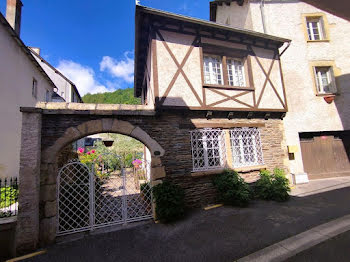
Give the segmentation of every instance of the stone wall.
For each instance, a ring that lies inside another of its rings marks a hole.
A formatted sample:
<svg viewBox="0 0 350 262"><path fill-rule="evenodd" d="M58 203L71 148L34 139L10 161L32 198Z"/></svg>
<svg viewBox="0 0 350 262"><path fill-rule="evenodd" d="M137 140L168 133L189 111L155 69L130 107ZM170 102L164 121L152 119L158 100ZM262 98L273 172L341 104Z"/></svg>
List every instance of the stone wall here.
<svg viewBox="0 0 350 262"><path fill-rule="evenodd" d="M192 172L192 161L190 131L196 128L211 127L225 128L237 126L258 126L260 130L265 164L262 168L272 169L276 167L283 168L288 171L287 162L287 156L282 121L279 114L268 120L264 120L264 114L248 120L246 113L239 114L235 113L236 118L229 120L225 112L215 113L212 119L206 120L207 112L193 111L171 111L146 114L116 111L114 115L113 111L56 109L30 109L23 109L22 136L21 165L19 211L17 227L17 250L25 252L35 249L38 245L43 246L54 242L56 237L57 211L57 187L58 163L60 151L76 140L95 133L113 132L131 136L143 142L149 149L151 153L151 178L153 184L157 184L161 180L167 179L184 188L186 204L190 207L201 207L209 204L216 203L216 192L211 180L215 174ZM250 169L239 173L249 182L257 180L258 169Z"/></svg>
<svg viewBox="0 0 350 262"><path fill-rule="evenodd" d="M215 191L211 182L212 175L205 175L196 177L192 176L192 159L191 150L190 131L196 128L194 120L201 119L210 123L218 123L216 127L220 127L221 123L253 124L264 125L260 127L265 167L271 170L276 167L284 168L288 172L286 164L287 156L282 120L278 119L250 119L242 118L229 120L222 118L207 120L204 117L205 112L182 114L169 112L154 116L141 117L139 116L118 116L118 119L127 121L135 126L139 126L165 149L165 153L161 158L161 164L165 167L166 179L171 180L185 189L186 193L186 201L189 206L194 207L198 207L215 202ZM86 121L94 120L100 118L100 116L92 115L83 115L66 117L66 115L48 115L43 115L42 150L52 146L57 139L64 134L66 127L75 127ZM258 176L258 172L254 170L239 173L249 182L255 181Z"/></svg>

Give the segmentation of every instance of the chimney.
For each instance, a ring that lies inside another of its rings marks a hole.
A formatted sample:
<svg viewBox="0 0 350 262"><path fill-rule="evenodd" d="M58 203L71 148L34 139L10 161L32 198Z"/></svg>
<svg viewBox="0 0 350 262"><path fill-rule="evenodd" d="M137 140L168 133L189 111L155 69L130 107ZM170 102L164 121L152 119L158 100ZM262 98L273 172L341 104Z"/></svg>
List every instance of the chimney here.
<svg viewBox="0 0 350 262"><path fill-rule="evenodd" d="M7 20L12 27L14 29L18 36L20 35L21 19L21 10L23 5L21 1L22 0L7 0L6 17Z"/></svg>

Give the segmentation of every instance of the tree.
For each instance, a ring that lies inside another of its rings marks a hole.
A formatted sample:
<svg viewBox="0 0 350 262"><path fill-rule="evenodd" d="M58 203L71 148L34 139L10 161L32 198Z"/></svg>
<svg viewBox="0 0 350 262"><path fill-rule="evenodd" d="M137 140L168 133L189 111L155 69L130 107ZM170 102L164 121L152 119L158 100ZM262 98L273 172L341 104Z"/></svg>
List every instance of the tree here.
<svg viewBox="0 0 350 262"><path fill-rule="evenodd" d="M113 92L109 92L93 94L88 93L82 97L84 103L91 103L110 104L141 104L141 102L140 98L135 98L134 95L134 89L132 88L126 88L124 89L119 89Z"/></svg>

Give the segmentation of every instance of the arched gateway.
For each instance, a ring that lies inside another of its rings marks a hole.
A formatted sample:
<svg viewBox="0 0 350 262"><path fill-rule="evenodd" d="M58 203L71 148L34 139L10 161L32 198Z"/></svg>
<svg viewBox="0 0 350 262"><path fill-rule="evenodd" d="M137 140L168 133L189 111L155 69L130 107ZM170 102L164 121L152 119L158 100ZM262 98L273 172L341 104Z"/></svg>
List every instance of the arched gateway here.
<svg viewBox="0 0 350 262"><path fill-rule="evenodd" d="M92 134L111 132L130 136L140 141L150 150L152 158L151 163L151 178L152 184L159 183L159 179L165 177L165 171L161 159L165 151L155 139L157 136L149 122L155 116L155 112L142 106L113 105L70 104L62 103L44 103L38 108L22 108L22 139L20 173L20 186L19 211L17 227L17 243L18 251L25 250L32 250L40 246L51 243L55 240L57 232L59 186L57 184L59 172L57 162L59 152L67 145L79 139ZM83 173L89 174L90 170L83 167Z"/></svg>

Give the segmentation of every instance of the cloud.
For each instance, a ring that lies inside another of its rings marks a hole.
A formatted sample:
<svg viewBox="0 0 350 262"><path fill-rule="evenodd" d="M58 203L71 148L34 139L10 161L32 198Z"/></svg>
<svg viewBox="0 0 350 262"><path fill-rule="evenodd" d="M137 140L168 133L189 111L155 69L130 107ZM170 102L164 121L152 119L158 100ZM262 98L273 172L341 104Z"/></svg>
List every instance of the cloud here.
<svg viewBox="0 0 350 262"><path fill-rule="evenodd" d="M61 60L56 68L61 72L76 85L79 91L80 95L84 95L87 93L100 93L110 91L103 85L98 82L95 78L95 73L93 69L87 66L84 66L78 63L74 62L70 60Z"/></svg>
<svg viewBox="0 0 350 262"><path fill-rule="evenodd" d="M105 56L103 57L101 62L100 63L100 69L103 73L105 71L109 73L112 77L121 79L128 83L133 83L134 79L134 59L130 58L129 55L132 52L125 52L124 54L124 58L120 60L117 60L109 56Z"/></svg>

